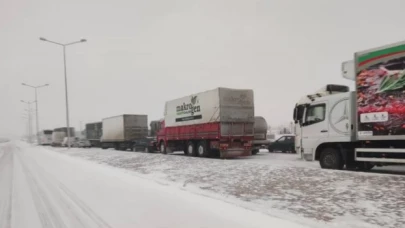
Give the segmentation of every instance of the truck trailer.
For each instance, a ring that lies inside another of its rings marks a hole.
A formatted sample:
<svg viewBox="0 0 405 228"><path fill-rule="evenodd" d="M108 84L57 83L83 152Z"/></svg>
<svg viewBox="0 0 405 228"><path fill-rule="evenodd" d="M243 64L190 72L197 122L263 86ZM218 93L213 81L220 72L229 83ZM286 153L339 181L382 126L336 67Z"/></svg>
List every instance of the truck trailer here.
<svg viewBox="0 0 405 228"><path fill-rule="evenodd" d="M38 142L40 146L41 145L51 145L52 143L52 135L53 131L51 130L43 130L38 133L39 135L38 139L39 137L40 142Z"/></svg>
<svg viewBox="0 0 405 228"><path fill-rule="evenodd" d="M350 170L371 170L374 166L393 165L403 165L405 161L405 41L355 53L353 63L355 75L355 91L349 91L349 87L340 85L328 85L323 90L306 96L297 103L294 112L294 120L296 124L297 140L296 148L306 160L319 160L321 167L329 169L341 169L345 167ZM344 72L343 77L351 79Z"/></svg>
<svg viewBox="0 0 405 228"><path fill-rule="evenodd" d="M100 139L101 141L102 131L102 122L96 122L92 123L87 123L85 127L86 135L86 139L90 141L91 145L94 147L99 147L101 146Z"/></svg>
<svg viewBox="0 0 405 228"><path fill-rule="evenodd" d="M54 146L59 147L57 146L62 146L63 141L65 137L67 137L68 130L67 129L69 128L63 127L61 128L57 128L53 130L52 135L52 144L50 145ZM74 137L75 135L75 131L73 127L71 127L70 129L69 127L70 133L70 137Z"/></svg>
<svg viewBox="0 0 405 228"><path fill-rule="evenodd" d="M211 90L191 95L166 102L164 112L164 120L161 121L161 126L158 132L157 140L160 152L164 154L170 153L176 151L183 151L187 155L197 157L219 156L221 158L228 158L242 156L250 156L252 147L254 118L254 101L253 90L243 89L218 88Z"/></svg>
<svg viewBox="0 0 405 228"><path fill-rule="evenodd" d="M135 149L137 141L145 139L148 135L148 122L147 115L124 114L122 115L106 118L102 120L102 128L101 147L104 149L110 148L114 148L117 150L122 150Z"/></svg>

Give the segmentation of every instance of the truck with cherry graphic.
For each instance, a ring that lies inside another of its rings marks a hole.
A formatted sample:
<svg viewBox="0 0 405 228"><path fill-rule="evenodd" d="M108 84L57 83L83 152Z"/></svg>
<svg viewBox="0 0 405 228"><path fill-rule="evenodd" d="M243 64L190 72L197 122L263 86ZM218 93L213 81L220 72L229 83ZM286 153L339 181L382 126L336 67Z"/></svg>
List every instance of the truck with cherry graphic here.
<svg viewBox="0 0 405 228"><path fill-rule="evenodd" d="M342 76L355 82L355 91L349 91L349 87L340 85L328 85L312 94L304 96L295 106L293 117L295 122L296 142L296 150L305 160L318 160L322 168L335 169L369 170L375 166L392 165L403 165L405 161L405 41L354 53L354 60L344 62L342 66Z"/></svg>

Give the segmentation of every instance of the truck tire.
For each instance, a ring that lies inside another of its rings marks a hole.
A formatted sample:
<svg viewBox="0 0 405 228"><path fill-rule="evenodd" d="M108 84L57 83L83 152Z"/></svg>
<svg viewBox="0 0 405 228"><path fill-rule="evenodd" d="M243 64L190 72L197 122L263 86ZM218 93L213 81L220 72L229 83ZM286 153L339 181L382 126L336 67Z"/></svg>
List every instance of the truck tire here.
<svg viewBox="0 0 405 228"><path fill-rule="evenodd" d="M200 141L198 144L197 149L197 153L199 157L208 157L209 153L208 154L208 149L206 145L206 142L204 141Z"/></svg>
<svg viewBox="0 0 405 228"><path fill-rule="evenodd" d="M162 141L160 144L159 149L160 147L160 153L164 154L168 154L167 153L166 147L164 142Z"/></svg>
<svg viewBox="0 0 405 228"><path fill-rule="evenodd" d="M187 144L187 152L189 156L197 157L198 154L194 143L191 141L190 140Z"/></svg>
<svg viewBox="0 0 405 228"><path fill-rule="evenodd" d="M256 155L259 151L259 149L253 149L252 151L252 155Z"/></svg>
<svg viewBox="0 0 405 228"><path fill-rule="evenodd" d="M320 166L325 169L335 169L340 170L343 168L344 164L341 154L337 149L333 148L326 148L322 150L320 156Z"/></svg>
<svg viewBox="0 0 405 228"><path fill-rule="evenodd" d="M186 146L185 144L183 149L184 155L188 156L187 144Z"/></svg>
<svg viewBox="0 0 405 228"><path fill-rule="evenodd" d="M295 148L296 147L291 147L290 152L292 153L296 153Z"/></svg>

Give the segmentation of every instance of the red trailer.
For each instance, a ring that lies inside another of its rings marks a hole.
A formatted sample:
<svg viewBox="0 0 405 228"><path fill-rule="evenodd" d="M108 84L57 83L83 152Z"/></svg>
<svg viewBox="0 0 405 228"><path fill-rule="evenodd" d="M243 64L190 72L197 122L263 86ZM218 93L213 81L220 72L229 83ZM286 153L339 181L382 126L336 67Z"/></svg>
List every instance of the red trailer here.
<svg viewBox="0 0 405 228"><path fill-rule="evenodd" d="M165 114L165 118L161 123L161 127L157 135L157 140L161 153L170 153L176 151L182 151L189 156L202 157L214 156L216 155L222 158L228 158L242 156L250 156L252 147L254 118L254 113L253 90L247 90L220 88L208 91L167 102L166 101Z"/></svg>

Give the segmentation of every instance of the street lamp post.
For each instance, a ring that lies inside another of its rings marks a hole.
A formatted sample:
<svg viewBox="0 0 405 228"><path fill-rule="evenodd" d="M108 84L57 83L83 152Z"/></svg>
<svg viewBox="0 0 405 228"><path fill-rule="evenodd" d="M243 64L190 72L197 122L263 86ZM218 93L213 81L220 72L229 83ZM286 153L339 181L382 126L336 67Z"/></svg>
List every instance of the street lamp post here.
<svg viewBox="0 0 405 228"><path fill-rule="evenodd" d="M21 116L22 119L27 120L27 125L26 129L27 133L26 131L26 136L25 136L27 140L29 140L29 136L30 132L29 133L30 129L29 122L29 117L27 116Z"/></svg>
<svg viewBox="0 0 405 228"><path fill-rule="evenodd" d="M56 42L41 37L39 38L42 42L43 41L55 44L63 47L64 66L65 87L65 91L66 109L66 115L67 133L68 138L67 142L69 150L71 146L70 143L70 133L69 114L68 95L67 77L66 62L66 47L75 44L84 42L88 41L86 39L82 39L78 41L73 42L64 44Z"/></svg>
<svg viewBox="0 0 405 228"><path fill-rule="evenodd" d="M28 106L28 116L29 132L29 142L32 143L32 121L31 112L32 112L31 108L31 104L35 102L35 101L30 102L22 100L21 101L21 102L27 104Z"/></svg>
<svg viewBox="0 0 405 228"><path fill-rule="evenodd" d="M33 88L35 91L35 95L36 111L35 109L36 113L36 130L37 140L38 144L40 140L39 137L39 125L38 104L37 93L37 89L44 87L49 86L49 84L46 84L38 86L34 86L23 83L21 84L24 86L25 86Z"/></svg>

